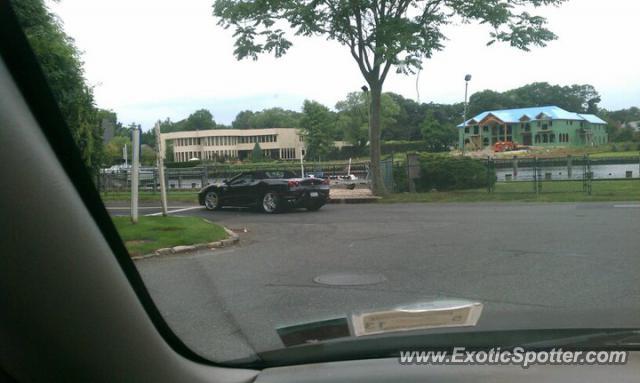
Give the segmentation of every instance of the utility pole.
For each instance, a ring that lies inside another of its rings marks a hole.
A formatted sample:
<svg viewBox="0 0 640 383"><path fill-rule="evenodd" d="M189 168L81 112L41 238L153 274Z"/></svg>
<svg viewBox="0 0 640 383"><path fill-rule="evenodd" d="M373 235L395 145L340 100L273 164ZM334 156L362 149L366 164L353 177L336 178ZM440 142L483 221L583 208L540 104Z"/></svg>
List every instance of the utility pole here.
<svg viewBox="0 0 640 383"><path fill-rule="evenodd" d="M138 221L138 197L139 175L139 165L140 143L140 131L138 127L134 127L132 130L132 157L131 180L131 220L135 225Z"/></svg>
<svg viewBox="0 0 640 383"><path fill-rule="evenodd" d="M123 154L124 162L125 169L128 168L128 153L127 146L128 145L124 144L123 149Z"/></svg>
<svg viewBox="0 0 640 383"><path fill-rule="evenodd" d="M157 166L159 178L162 210L162 215L167 217L167 202L166 189L164 169L164 159L165 151L163 150L161 137L160 124L161 123L157 122L154 127L156 138L156 150Z"/></svg>

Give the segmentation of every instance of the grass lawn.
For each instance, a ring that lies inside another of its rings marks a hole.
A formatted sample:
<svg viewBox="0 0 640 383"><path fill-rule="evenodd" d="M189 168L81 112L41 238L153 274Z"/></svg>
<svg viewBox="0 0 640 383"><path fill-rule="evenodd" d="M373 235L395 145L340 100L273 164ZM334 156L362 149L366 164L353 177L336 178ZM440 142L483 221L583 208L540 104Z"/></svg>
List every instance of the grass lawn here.
<svg viewBox="0 0 640 383"><path fill-rule="evenodd" d="M607 152L602 152L590 154L590 158L629 158L629 157L633 158L637 158L640 154L640 152L636 151L617 151L615 152L609 151Z"/></svg>
<svg viewBox="0 0 640 383"><path fill-rule="evenodd" d="M541 193L537 196L534 191L532 182L502 182L496 184L495 192L489 193L484 189L474 189L468 190L425 193L395 193L383 198L380 202L385 203L412 202L496 202L504 201L523 202L580 202L625 201L640 201L640 180L596 181L592 182L592 194L588 195L582 191L582 181L559 181L543 182Z"/></svg>
<svg viewBox="0 0 640 383"><path fill-rule="evenodd" d="M172 201L179 202L187 202L196 204L198 203L197 196L197 191L167 191L167 199L170 203ZM103 201L130 201L131 193L129 192L102 192L100 194ZM150 202L152 201L160 203L160 192L140 191L139 194L139 202Z"/></svg>
<svg viewBox="0 0 640 383"><path fill-rule="evenodd" d="M132 224L129 217L112 217L113 221L131 256L148 254L157 249L182 245L190 245L216 241L227 238L225 230L220 226L209 222L197 217L182 217L171 216L167 217L140 217L137 225Z"/></svg>

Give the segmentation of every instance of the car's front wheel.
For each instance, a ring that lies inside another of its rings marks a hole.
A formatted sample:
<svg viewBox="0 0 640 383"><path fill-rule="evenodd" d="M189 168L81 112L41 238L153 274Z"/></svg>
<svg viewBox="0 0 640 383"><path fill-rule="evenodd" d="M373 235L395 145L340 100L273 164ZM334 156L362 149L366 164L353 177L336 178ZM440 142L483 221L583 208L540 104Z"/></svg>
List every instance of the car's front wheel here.
<svg viewBox="0 0 640 383"><path fill-rule="evenodd" d="M281 201L277 194L272 192L266 192L263 196L259 204L260 207L263 212L271 214L275 213L280 212L282 207L281 205Z"/></svg>
<svg viewBox="0 0 640 383"><path fill-rule="evenodd" d="M211 191L206 193L204 201L205 208L208 210L216 210L221 208L220 198L219 197L218 193L214 191Z"/></svg>

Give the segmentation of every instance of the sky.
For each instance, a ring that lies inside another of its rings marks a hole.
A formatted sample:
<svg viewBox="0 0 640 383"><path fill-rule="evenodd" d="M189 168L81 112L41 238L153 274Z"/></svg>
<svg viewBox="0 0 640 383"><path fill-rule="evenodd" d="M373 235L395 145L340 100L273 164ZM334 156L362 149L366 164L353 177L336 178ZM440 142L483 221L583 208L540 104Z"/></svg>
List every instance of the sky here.
<svg viewBox="0 0 640 383"><path fill-rule="evenodd" d="M93 86L97 107L116 111L122 123L138 122L147 130L159 119L181 120L197 109L205 108L211 111L216 122L230 124L239 111L278 107L300 111L304 99L312 99L332 107L348 93L359 90L365 83L346 47L319 37L293 39L293 47L279 60L265 54L256 61L248 60L238 61L234 58L232 30L223 30L212 15L213 0L187 0L179 1L157 0L61 0L46 3L62 20L66 33L72 37L81 51L87 80ZM640 105L640 53L638 49L640 0L571 0L558 8L549 7L535 11L548 19L550 29L560 37L546 47L524 52L500 43L486 46L490 30L485 26L467 24L446 26L444 32L448 39L443 50L424 62L419 77L390 73L383 89L422 102L451 103L464 101L464 75L470 73L473 77L469 85L470 93L486 89L503 91L538 81L564 85L588 83L594 85L603 98L600 106L611 110Z"/></svg>

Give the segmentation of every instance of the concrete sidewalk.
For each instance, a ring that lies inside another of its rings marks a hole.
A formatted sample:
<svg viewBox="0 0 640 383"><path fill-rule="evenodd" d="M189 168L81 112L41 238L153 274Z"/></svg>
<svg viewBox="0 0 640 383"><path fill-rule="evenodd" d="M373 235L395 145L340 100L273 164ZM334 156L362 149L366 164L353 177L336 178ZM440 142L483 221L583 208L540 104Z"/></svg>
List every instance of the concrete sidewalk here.
<svg viewBox="0 0 640 383"><path fill-rule="evenodd" d="M346 203L371 203L375 202L381 198L373 195L370 189L366 188L358 188L351 190L344 188L332 188L330 192L330 199L329 203L343 204Z"/></svg>

